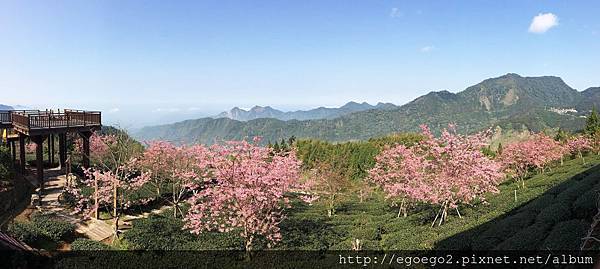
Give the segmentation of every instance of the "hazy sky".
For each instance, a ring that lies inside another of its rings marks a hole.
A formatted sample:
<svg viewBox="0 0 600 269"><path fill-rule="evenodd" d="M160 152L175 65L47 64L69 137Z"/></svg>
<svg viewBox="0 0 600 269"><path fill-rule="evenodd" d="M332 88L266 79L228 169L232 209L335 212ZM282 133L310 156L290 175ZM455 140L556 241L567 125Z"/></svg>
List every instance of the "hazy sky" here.
<svg viewBox="0 0 600 269"><path fill-rule="evenodd" d="M549 75L561 76L569 85L579 90L600 85L600 1L341 1L89 1L0 1L0 103L91 108L101 109L115 116L133 108L150 109L157 115L177 111L204 114L234 106L268 105L285 109L340 105L348 101L387 102L402 104L430 91L444 89L457 92L486 78L513 72L526 76Z"/></svg>

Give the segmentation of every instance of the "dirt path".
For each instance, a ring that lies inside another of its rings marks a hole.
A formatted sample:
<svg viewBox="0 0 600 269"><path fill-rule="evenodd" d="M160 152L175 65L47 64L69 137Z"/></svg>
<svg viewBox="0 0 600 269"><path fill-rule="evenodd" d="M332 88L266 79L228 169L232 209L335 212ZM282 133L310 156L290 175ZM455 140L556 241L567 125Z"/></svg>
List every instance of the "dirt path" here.
<svg viewBox="0 0 600 269"><path fill-rule="evenodd" d="M67 221L76 225L76 230L78 233L83 234L93 240L101 241L113 235L113 229L109 224L102 220L92 220L82 221L80 216L73 214L70 209L64 207L59 200L67 181L67 176L61 173L59 169L48 169L45 173L46 177L45 178L44 190L41 194L41 204L37 207L40 212L52 212L59 217ZM75 177L74 175L70 175L71 177Z"/></svg>

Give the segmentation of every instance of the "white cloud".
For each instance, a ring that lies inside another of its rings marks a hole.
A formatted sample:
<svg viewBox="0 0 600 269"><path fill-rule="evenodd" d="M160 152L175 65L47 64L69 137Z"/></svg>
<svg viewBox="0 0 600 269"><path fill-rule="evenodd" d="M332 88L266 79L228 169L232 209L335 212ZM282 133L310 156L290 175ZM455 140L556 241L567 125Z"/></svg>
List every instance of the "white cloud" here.
<svg viewBox="0 0 600 269"><path fill-rule="evenodd" d="M392 18L398 18L403 16L403 14L400 10L399 8L395 7L391 9L389 16Z"/></svg>
<svg viewBox="0 0 600 269"><path fill-rule="evenodd" d="M544 33L553 27L557 26L559 24L559 20L558 18L555 14L551 13L540 13L532 19L532 21L529 27L529 32L539 34Z"/></svg>
<svg viewBox="0 0 600 269"><path fill-rule="evenodd" d="M116 113L120 111L120 109L118 108L113 108L108 111L110 113Z"/></svg>
<svg viewBox="0 0 600 269"><path fill-rule="evenodd" d="M435 46L431 45L427 46L425 46L420 48L420 52L425 53L432 52L430 51L435 50Z"/></svg>

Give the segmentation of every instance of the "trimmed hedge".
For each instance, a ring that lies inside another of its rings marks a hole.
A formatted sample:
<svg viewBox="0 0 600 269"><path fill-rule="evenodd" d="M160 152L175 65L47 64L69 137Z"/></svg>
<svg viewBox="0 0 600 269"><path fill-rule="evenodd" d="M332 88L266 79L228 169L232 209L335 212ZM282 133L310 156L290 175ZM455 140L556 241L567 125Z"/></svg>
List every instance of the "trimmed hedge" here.
<svg viewBox="0 0 600 269"><path fill-rule="evenodd" d="M569 204L559 203L555 203L542 210L539 214L536 219L536 223L543 223L547 224L551 226L559 222L567 220L571 217L571 208Z"/></svg>
<svg viewBox="0 0 600 269"><path fill-rule="evenodd" d="M31 222L35 229L36 229L53 241L56 242L67 239L73 236L76 228L74 224L65 221L59 220L54 217L50 215L33 215Z"/></svg>
<svg viewBox="0 0 600 269"><path fill-rule="evenodd" d="M244 250L244 241L241 237L236 234L232 233L219 233L215 232L213 233L205 233L201 234L193 241L187 243L183 245L183 249L190 250Z"/></svg>
<svg viewBox="0 0 600 269"><path fill-rule="evenodd" d="M8 225L7 233L12 236L24 242L29 245L34 244L40 240L45 238L46 236L39 230L30 222L13 222Z"/></svg>
<svg viewBox="0 0 600 269"><path fill-rule="evenodd" d="M132 229L124 233L123 238L128 242L130 247L134 249L153 250L173 250L182 249L189 242L194 241L194 236L187 231L183 231L183 223L181 219L170 218L165 216L155 215L151 215L147 218L134 221Z"/></svg>
<svg viewBox="0 0 600 269"><path fill-rule="evenodd" d="M13 222L8 227L8 233L12 236L26 243L35 245L41 241L48 240L55 242L68 239L74 235L75 227L73 224L55 219L48 215L32 215L32 220L29 222Z"/></svg>
<svg viewBox="0 0 600 269"><path fill-rule="evenodd" d="M579 249L582 242L581 238L585 237L585 234L589 228L589 223L581 220L570 220L556 224L542 244L540 249L561 250L570 250Z"/></svg>
<svg viewBox="0 0 600 269"><path fill-rule="evenodd" d="M113 250L113 248L108 245L104 244L100 242L85 238L78 238L71 243L71 250L78 251L82 251L103 250Z"/></svg>

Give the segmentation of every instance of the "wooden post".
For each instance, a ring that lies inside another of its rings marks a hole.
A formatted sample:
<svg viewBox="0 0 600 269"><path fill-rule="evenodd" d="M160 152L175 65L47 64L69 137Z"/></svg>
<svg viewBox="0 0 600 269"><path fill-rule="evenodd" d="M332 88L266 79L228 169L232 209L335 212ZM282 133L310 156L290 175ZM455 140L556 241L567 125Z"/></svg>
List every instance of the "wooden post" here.
<svg viewBox="0 0 600 269"><path fill-rule="evenodd" d="M66 133L63 133L59 134L59 161L61 169L65 168L66 166L66 158L67 154L66 149Z"/></svg>
<svg viewBox="0 0 600 269"><path fill-rule="evenodd" d="M49 139L50 143L49 152L50 152L50 156L49 160L51 164L53 164L55 160L55 138L54 134L51 134Z"/></svg>
<svg viewBox="0 0 600 269"><path fill-rule="evenodd" d="M36 161L37 177L40 187L40 195L43 190L44 186L44 177L43 172L44 168L43 151L43 143L46 137L42 136L35 136L31 138L36 144Z"/></svg>
<svg viewBox="0 0 600 269"><path fill-rule="evenodd" d="M15 142L14 140L10 142L12 157L13 164L16 160L16 147Z"/></svg>
<svg viewBox="0 0 600 269"><path fill-rule="evenodd" d="M19 151L20 169L22 174L26 173L25 172L26 161L25 152L25 135L20 133L19 134Z"/></svg>
<svg viewBox="0 0 600 269"><path fill-rule="evenodd" d="M47 159L50 164L51 162L51 137L49 134L49 138L47 143L48 145Z"/></svg>
<svg viewBox="0 0 600 269"><path fill-rule="evenodd" d="M88 168L90 167L90 144L89 140L91 136L92 133L88 131L84 132L81 132L80 134L83 140L83 167L87 169Z"/></svg>

